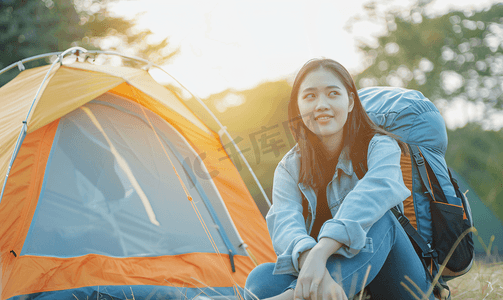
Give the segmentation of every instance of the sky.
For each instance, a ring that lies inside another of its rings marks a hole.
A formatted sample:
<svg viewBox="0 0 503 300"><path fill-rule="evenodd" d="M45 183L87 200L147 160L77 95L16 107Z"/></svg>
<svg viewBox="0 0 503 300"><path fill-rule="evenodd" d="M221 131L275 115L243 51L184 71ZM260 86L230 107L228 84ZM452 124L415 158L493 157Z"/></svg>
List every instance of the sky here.
<svg viewBox="0 0 503 300"><path fill-rule="evenodd" d="M357 41L374 42L374 37L384 29L378 24L359 22L351 30L347 29L348 21L363 13L363 7L369 0L296 1L292 0L217 0L213 1L197 0L142 0L118 1L112 5L112 10L115 14L130 17L137 16L139 28L148 29L154 33L154 39L161 40L168 36L172 49L179 48L180 53L164 68L193 93L201 98L229 89L242 90L251 88L263 82L282 79L292 80L297 70L308 60L314 57L328 57L338 61L355 75L363 69L363 55L357 51ZM426 7L427 14L437 15L445 13L452 9L479 10L490 6L496 0L435 0ZM388 7L409 7L413 0L386 0ZM157 72L152 72L153 77L162 83L164 77Z"/></svg>

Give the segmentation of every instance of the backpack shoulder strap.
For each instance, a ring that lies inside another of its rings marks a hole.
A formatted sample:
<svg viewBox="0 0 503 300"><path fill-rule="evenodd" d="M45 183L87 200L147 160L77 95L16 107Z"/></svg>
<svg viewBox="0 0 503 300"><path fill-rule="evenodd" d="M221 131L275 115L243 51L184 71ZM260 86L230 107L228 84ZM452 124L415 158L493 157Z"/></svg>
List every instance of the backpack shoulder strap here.
<svg viewBox="0 0 503 300"><path fill-rule="evenodd" d="M417 145L412 145L408 144L411 153L416 166L417 166L418 171L422 182L424 187L425 187L430 196L432 200L435 200L434 193L433 194L431 183L429 179L425 161L419 148Z"/></svg>
<svg viewBox="0 0 503 300"><path fill-rule="evenodd" d="M410 145L409 143L409 148L418 171L423 185L426 189L431 198L429 198L433 201L447 203L447 200L442 188L440 185L436 175L422 155L421 151L417 145Z"/></svg>
<svg viewBox="0 0 503 300"><path fill-rule="evenodd" d="M412 225L408 219L403 213L399 211L397 207L393 207L391 210L407 234L420 249L424 257L434 257L435 259L436 254L430 246Z"/></svg>
<svg viewBox="0 0 503 300"><path fill-rule="evenodd" d="M424 257L435 257L436 253L432 249L428 243L426 242L412 225L408 219L397 207L393 207L391 210L407 234L410 238L416 245L420 249ZM415 145L410 145L408 144L417 166L420 171L421 177L425 186L427 186L428 192L432 195L431 189L429 185L428 177L424 159L420 153L419 148ZM360 161L354 166L354 170L358 178L361 179L363 178L367 171L367 158L365 155L365 160ZM423 179L423 174L425 178Z"/></svg>

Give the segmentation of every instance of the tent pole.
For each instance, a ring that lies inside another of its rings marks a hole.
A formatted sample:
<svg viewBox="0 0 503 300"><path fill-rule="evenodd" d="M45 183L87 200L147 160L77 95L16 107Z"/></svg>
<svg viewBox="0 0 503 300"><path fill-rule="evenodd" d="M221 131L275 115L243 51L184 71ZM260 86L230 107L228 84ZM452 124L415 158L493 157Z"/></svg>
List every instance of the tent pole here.
<svg viewBox="0 0 503 300"><path fill-rule="evenodd" d="M36 101L41 91L43 86L47 80L54 66L55 65L59 62L63 63L62 62L63 57L66 52L67 51L64 52L57 56L59 57L52 63L52 64L45 76L37 91L32 103L30 107L26 117L25 122L27 125L28 119ZM67 50L68 51L72 49Z"/></svg>
<svg viewBox="0 0 503 300"><path fill-rule="evenodd" d="M23 121L23 125L17 140L16 143L13 155L12 154L11 159L7 170L2 189L0 195L0 204L4 193L8 177L10 173L11 168L18 153L22 143L26 135L27 131L27 127L26 122Z"/></svg>
<svg viewBox="0 0 503 300"><path fill-rule="evenodd" d="M252 176L254 180L258 186L263 196L269 207L271 207L271 203L261 184L255 174L251 167L238 146L234 141L231 136L228 132L226 127L224 126L207 106L200 98L196 96L176 79L161 67L155 64L152 65L160 69L164 72L179 84L183 88L191 94L205 110L209 113L220 128L220 129L229 139L239 154L241 158L244 162Z"/></svg>
<svg viewBox="0 0 503 300"><path fill-rule="evenodd" d="M43 86L47 80L54 66L58 61L62 61L63 55L60 53L47 72L42 82L39 87L27 114L26 119L22 122L23 124L21 131L16 143L6 174L3 185L2 190L0 194L0 204L2 199L10 171L20 149L25 137L27 133L28 119L38 96L41 91ZM17 65L17 63L14 64ZM68 51L71 49L67 50ZM43 57L45 56L40 56Z"/></svg>
<svg viewBox="0 0 503 300"><path fill-rule="evenodd" d="M225 127L201 99L195 95L176 79L160 66L149 61L141 58L133 57L114 52L109 51L89 50L88 49L87 53L105 54L116 55L126 58L135 60L143 62L147 64L147 69L151 66L156 67L165 73L169 76L175 81L184 89L190 93L198 102L211 116L228 138L236 149L242 159L247 167L248 170L251 174L255 182L260 189L261 193L269 207L271 207L271 203L260 182L256 176L253 170L239 148L230 135Z"/></svg>
<svg viewBox="0 0 503 300"><path fill-rule="evenodd" d="M51 52L53 53L49 53L38 55L23 59L12 64L0 70L0 75L9 70L17 66L19 67L20 63L22 65L27 62L30 62L36 60L61 54L61 52Z"/></svg>
<svg viewBox="0 0 503 300"><path fill-rule="evenodd" d="M124 55L116 52L97 50L87 50L81 47L74 47L62 52L57 52L34 56L12 64L5 68L0 70L0 74L17 66L19 62L26 62L55 55L59 56L53 63L42 83L39 88L27 116L26 121L27 121L30 113L41 89L53 67L58 61L62 63L64 56L69 53L74 54L80 52L87 54L103 54L114 55L142 62L147 64L147 69L151 66L156 67L165 73L178 83L181 87L190 93L198 102L211 116L218 125L223 133L227 136L237 151L244 162L261 192L261 193L269 207L271 207L271 203L260 182L256 176L253 170L239 148L230 135L225 127L201 99L195 95L176 79L160 66L145 59ZM6 179L4 182L4 186L0 195L0 201L5 187ZM11 162L12 164L15 157L14 152ZM11 164L8 169L10 170Z"/></svg>

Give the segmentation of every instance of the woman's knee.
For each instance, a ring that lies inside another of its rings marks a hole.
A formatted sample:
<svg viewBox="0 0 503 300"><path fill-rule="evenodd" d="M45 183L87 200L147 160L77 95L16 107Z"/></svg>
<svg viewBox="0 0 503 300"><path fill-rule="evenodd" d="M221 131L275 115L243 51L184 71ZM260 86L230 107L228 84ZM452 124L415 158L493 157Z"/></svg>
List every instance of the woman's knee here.
<svg viewBox="0 0 503 300"><path fill-rule="evenodd" d="M264 283L271 278L274 269L275 263L265 263L260 265L259 265L252 270L249 274L246 280L245 287L245 299L249 300L250 299L257 299L249 294L250 292L257 296L263 288Z"/></svg>
<svg viewBox="0 0 503 300"><path fill-rule="evenodd" d="M272 276L274 269L275 264L273 263L265 263L259 265L252 270L249 274L246 281L246 286L247 286L256 282L259 281L267 280L267 278Z"/></svg>
<svg viewBox="0 0 503 300"><path fill-rule="evenodd" d="M276 264L272 263L265 263L258 266L251 271L247 278L245 286L245 300L268 298L281 294L296 278L294 275L272 275Z"/></svg>

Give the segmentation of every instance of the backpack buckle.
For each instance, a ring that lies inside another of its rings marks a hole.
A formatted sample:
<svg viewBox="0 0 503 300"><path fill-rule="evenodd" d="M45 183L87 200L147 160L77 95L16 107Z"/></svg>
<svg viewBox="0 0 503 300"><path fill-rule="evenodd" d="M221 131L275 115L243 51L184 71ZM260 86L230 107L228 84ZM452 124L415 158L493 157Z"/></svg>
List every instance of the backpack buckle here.
<svg viewBox="0 0 503 300"><path fill-rule="evenodd" d="M414 153L413 155L417 165L420 166L424 165L424 160L422 156L421 157L420 153Z"/></svg>
<svg viewBox="0 0 503 300"><path fill-rule="evenodd" d="M404 227L410 223L410 221L403 215L401 214L397 216L397 218L401 226Z"/></svg>
<svg viewBox="0 0 503 300"><path fill-rule="evenodd" d="M432 249L432 248L430 243L427 243L428 251L425 253L423 253L423 257L430 257L436 260L438 257L438 255L436 251Z"/></svg>

